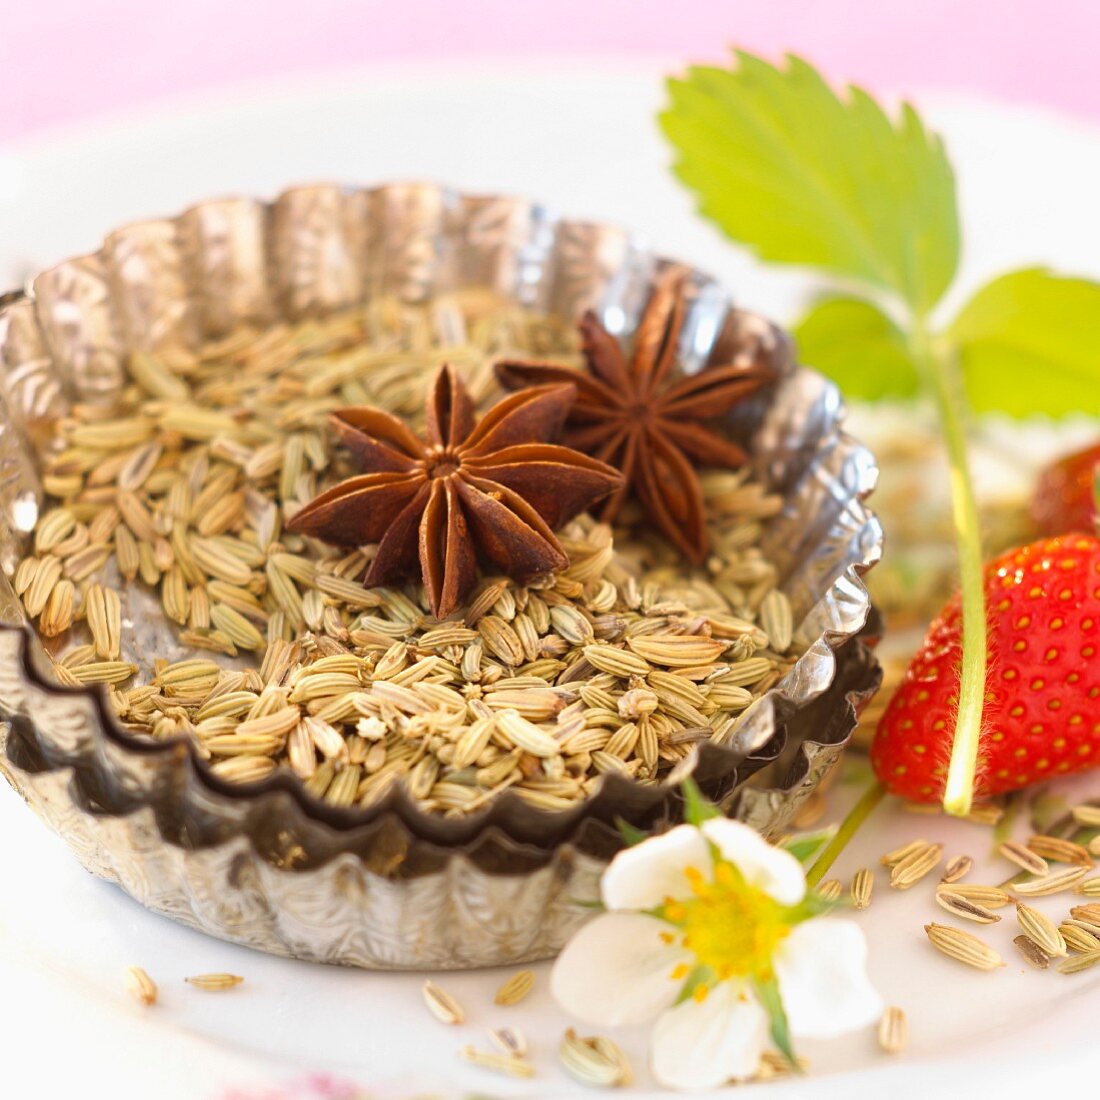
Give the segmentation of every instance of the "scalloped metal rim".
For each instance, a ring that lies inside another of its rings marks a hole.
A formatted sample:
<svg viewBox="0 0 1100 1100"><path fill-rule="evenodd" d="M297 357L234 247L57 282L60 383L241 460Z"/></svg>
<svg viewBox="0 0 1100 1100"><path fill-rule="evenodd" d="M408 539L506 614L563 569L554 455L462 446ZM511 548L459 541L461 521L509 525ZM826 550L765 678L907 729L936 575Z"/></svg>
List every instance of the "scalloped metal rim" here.
<svg viewBox="0 0 1100 1100"><path fill-rule="evenodd" d="M394 879L388 871L346 849L314 868L286 870L257 849L254 836L235 832L209 848L183 846L166 834L156 809L144 804L124 814L107 815L80 797L74 767L27 769L14 761L8 745L0 755L0 773L67 842L88 870L117 883L146 907L220 938L274 954L374 969L448 969L520 963L553 956L587 916L576 900L598 898L600 874L610 851L591 852L569 840L504 873L482 866L476 850L450 849L432 872L416 880ZM761 800L754 806L737 806L738 816L755 824L777 826L773 802L791 810L796 799L809 793L829 770L851 735L861 704L875 692L882 674L863 642L855 638L841 649L839 679L817 700L790 717L824 740L798 739L796 759L785 766L783 788L745 791ZM0 746L15 731L0 729ZM485 830L481 841L492 844L491 830ZM614 848L622 839L612 834Z"/></svg>

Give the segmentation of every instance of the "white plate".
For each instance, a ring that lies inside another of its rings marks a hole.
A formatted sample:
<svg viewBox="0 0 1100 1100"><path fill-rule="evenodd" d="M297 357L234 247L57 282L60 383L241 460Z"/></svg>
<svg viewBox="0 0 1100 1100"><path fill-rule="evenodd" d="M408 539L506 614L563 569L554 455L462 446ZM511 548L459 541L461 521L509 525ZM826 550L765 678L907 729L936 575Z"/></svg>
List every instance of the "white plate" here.
<svg viewBox="0 0 1100 1100"><path fill-rule="evenodd" d="M661 98L660 65L541 65L443 72L438 68L350 74L318 84L273 87L137 112L131 117L0 152L0 287L55 260L96 246L104 231L121 222L177 211L196 199L220 193L270 194L291 183L326 178L349 182L416 177L543 198L566 213L642 227L658 247L708 268L728 282L745 304L789 320L809 284L798 273L763 271L693 216L689 199L665 172L666 151L651 122ZM382 1097L472 1091L498 1096L583 1094L555 1066L554 1047L567 1022L546 995L546 966L530 1001L506 1012L491 1005L501 973L450 975L438 979L466 1005L471 1023L462 1029L446 1029L427 1016L418 993L424 976L369 974L287 962L221 944L147 913L117 890L89 877L5 787L0 793L7 885L0 898L0 1000L9 1052L3 1073L12 1096L220 1097L229 1086L285 1086L289 1097L311 1071L328 1071ZM794 1085L771 1085L768 1096L960 1095L975 1089L1005 1097L1042 1087L1061 1095L1096 1056L1095 1022L1100 973L1068 978L1029 971L1013 952L1011 916L987 932L1010 964L992 975L973 973L931 951L920 926L938 915L928 887L890 894L880 874L875 903L860 917L871 943L873 977L889 1002L904 1006L911 1023L911 1049L897 1061L880 1055L870 1034L804 1047L814 1074ZM1100 275L1100 134L1050 114L964 100L921 97L929 117L946 136L961 178L967 245L962 287L1012 265L1040 262ZM844 880L884 850L919 833L980 858L990 839L983 828L881 808L836 868ZM496 1078L456 1060L456 1048L505 1020L523 1027L533 1043L539 1074L531 1083ZM143 964L162 986L160 1004L144 1011L122 991L119 972L129 963ZM184 975L213 969L244 973L247 984L229 994L205 995L182 985ZM637 1093L651 1085L644 1072L644 1029L618 1036L640 1070ZM985 882L1008 874L1001 866L987 871ZM1095 776L1076 785L1096 792ZM1065 899L1043 907L1064 912ZM848 791L835 795L838 814Z"/></svg>

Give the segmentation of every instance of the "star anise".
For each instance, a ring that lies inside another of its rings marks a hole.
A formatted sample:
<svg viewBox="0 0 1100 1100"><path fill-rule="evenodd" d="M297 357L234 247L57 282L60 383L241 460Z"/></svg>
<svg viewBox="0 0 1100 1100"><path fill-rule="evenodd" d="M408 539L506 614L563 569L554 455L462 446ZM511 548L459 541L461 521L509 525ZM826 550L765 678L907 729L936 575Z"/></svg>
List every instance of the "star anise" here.
<svg viewBox="0 0 1100 1100"><path fill-rule="evenodd" d="M577 391L571 382L535 386L504 397L475 424L473 404L453 367L444 365L436 377L426 404L426 440L421 440L403 421L375 407L350 407L333 413L331 424L366 473L342 481L314 499L291 519L290 529L340 545L379 544L364 580L367 585L390 584L420 569L435 617L450 615L474 584L479 555L516 580L524 581L565 568L569 560L552 531L617 488L623 479L615 469L573 449L545 442L559 434Z"/></svg>
<svg viewBox="0 0 1100 1100"><path fill-rule="evenodd" d="M627 494L633 494L661 533L690 560L704 561L708 545L705 509L700 483L694 466L736 468L748 458L742 448L706 425L771 381L775 373L759 364L710 366L692 375L675 374L677 348L685 317L685 272L676 268L657 285L638 326L630 359L590 310L579 323L586 372L546 362L502 361L495 368L504 387L515 390L536 384L573 382L579 391L566 422L565 443L623 471L624 484L602 507L601 519L614 521Z"/></svg>

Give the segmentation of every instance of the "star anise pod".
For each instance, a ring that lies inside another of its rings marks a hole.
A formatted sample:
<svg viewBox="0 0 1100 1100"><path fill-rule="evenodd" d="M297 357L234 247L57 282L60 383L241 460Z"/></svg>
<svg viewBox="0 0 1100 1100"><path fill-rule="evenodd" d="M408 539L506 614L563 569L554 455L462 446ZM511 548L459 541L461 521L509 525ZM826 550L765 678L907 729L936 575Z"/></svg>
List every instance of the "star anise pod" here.
<svg viewBox="0 0 1100 1100"><path fill-rule="evenodd" d="M579 391L566 422L565 443L623 471L624 484L602 507L601 519L614 521L627 494L633 494L661 533L692 562L704 561L708 548L706 517L700 481L693 466L737 468L748 456L737 444L706 425L771 381L775 373L760 364L710 366L692 375L676 374L676 352L685 317L685 272L676 268L658 284L641 318L630 358L590 310L579 323L586 372L546 362L500 361L495 368L504 387L515 390L536 384L573 382Z"/></svg>
<svg viewBox="0 0 1100 1100"><path fill-rule="evenodd" d="M350 407L331 414L331 424L366 473L346 479L319 495L293 517L288 528L339 545L379 544L364 579L369 586L392 583L420 569L435 617L450 615L474 584L478 556L522 582L564 568L569 560L552 531L617 488L623 479L616 470L578 451L545 442L559 434L577 391L571 382L535 386L504 397L475 424L473 404L453 367L445 364L437 374L426 404L426 441L395 416L374 407Z"/></svg>

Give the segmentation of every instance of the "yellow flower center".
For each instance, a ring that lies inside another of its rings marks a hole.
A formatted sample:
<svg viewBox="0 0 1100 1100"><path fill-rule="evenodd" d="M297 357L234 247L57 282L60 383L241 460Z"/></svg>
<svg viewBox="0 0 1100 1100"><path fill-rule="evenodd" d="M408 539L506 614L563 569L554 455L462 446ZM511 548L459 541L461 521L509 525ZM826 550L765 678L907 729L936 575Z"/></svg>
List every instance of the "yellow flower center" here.
<svg viewBox="0 0 1100 1100"><path fill-rule="evenodd" d="M692 896L680 899L667 898L661 915L678 929L665 934L666 943L678 942L695 956L696 966L709 970L718 981L738 977L770 978L774 953L791 928L789 911L760 889L746 882L736 867L726 861L715 860L713 880L708 881L698 869L689 866L685 871L692 889ZM692 967L680 966L671 975L678 980L687 976ZM706 995L706 984L696 988L695 994L698 1000Z"/></svg>

